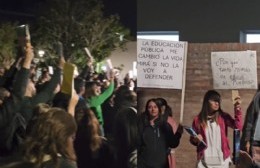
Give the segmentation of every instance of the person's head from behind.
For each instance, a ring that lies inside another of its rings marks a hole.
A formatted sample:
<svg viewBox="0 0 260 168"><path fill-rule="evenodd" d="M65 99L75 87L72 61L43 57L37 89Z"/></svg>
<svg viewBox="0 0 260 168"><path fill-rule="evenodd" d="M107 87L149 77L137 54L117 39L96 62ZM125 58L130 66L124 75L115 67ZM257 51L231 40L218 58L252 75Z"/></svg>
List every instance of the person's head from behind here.
<svg viewBox="0 0 260 168"><path fill-rule="evenodd" d="M50 109L51 108L49 104L44 103L40 103L36 105L33 109L33 116L39 116L41 114L48 112Z"/></svg>
<svg viewBox="0 0 260 168"><path fill-rule="evenodd" d="M128 91L130 92L126 92L125 96L125 100L129 102L131 106L136 107L137 107L137 96L136 92L135 92L131 90Z"/></svg>
<svg viewBox="0 0 260 168"><path fill-rule="evenodd" d="M70 99L70 95L67 94L60 91L59 93L58 91L57 95L56 93L52 101L52 106L55 107L61 108L65 110L67 110L67 108L69 104Z"/></svg>
<svg viewBox="0 0 260 168"><path fill-rule="evenodd" d="M145 112L149 119L152 120L150 119L155 119L161 116L162 111L160 102L159 103L158 99L152 98L153 99L149 99L146 104Z"/></svg>
<svg viewBox="0 0 260 168"><path fill-rule="evenodd" d="M31 161L35 163L40 166L43 161L45 155L49 155L54 162L58 164L58 155L62 155L64 157L68 159L75 160L76 158L75 153L73 147L73 142L75 135L77 127L73 117L68 113L62 109L58 108L52 108L46 112L39 115L35 123L33 124L31 132L27 136L25 144L25 156L26 160Z"/></svg>
<svg viewBox="0 0 260 168"><path fill-rule="evenodd" d="M123 85L119 86L115 92L114 103L115 101L115 106L120 106L118 105L126 104L130 106L136 107L137 105L137 96L135 92L130 90L127 86Z"/></svg>
<svg viewBox="0 0 260 168"><path fill-rule="evenodd" d="M89 111L85 113L80 122L78 125L78 130L76 136L75 143L76 151L82 147L83 146L85 146L93 152L99 149L101 145L101 139L100 134L99 123L94 113L90 110Z"/></svg>
<svg viewBox="0 0 260 168"><path fill-rule="evenodd" d="M128 152L130 151L131 152L135 149L136 149L138 133L137 128L137 113L131 108L124 108L117 114L115 122L115 140L118 147L119 149ZM124 148L124 149L120 149L122 148Z"/></svg>
<svg viewBox="0 0 260 168"><path fill-rule="evenodd" d="M85 84L86 84L85 80L79 77L78 77L74 79L74 88L77 94L81 96L83 96L85 92Z"/></svg>
<svg viewBox="0 0 260 168"><path fill-rule="evenodd" d="M167 116L172 116L172 111L171 107L170 107L165 99L160 97L161 98L157 98L161 105L162 113L163 114Z"/></svg>
<svg viewBox="0 0 260 168"><path fill-rule="evenodd" d="M43 114L44 113L48 112L51 107L47 104L43 103L40 103L36 105L33 109L33 114L32 118L28 123L27 127L26 128L26 134L30 134L30 133L33 128L33 126L37 120L39 115Z"/></svg>

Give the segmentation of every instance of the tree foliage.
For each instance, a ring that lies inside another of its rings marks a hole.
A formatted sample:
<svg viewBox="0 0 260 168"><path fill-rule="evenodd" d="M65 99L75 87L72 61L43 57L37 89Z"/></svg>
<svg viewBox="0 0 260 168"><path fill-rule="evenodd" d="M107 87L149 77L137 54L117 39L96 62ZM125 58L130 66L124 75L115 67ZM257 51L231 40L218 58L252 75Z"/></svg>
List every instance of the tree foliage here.
<svg viewBox="0 0 260 168"><path fill-rule="evenodd" d="M124 39L129 36L129 30L124 27L120 24L119 17L115 15L106 18L103 14L103 4L98 0L46 0L45 4L40 4L42 5L39 11L39 16L37 21L37 25L33 26L33 30L32 39L35 44L35 49L44 49L47 56L51 62L56 56L56 45L58 41L63 42L64 56L68 58L80 67L82 67L86 62L88 58L84 50L84 47L88 47L92 55L97 62L101 61L110 55L111 52L117 47L124 47L125 41Z"/></svg>
<svg viewBox="0 0 260 168"><path fill-rule="evenodd" d="M16 44L15 42L17 38L16 29L16 24L14 23L4 23L0 25L0 66L8 69L14 60L16 55Z"/></svg>

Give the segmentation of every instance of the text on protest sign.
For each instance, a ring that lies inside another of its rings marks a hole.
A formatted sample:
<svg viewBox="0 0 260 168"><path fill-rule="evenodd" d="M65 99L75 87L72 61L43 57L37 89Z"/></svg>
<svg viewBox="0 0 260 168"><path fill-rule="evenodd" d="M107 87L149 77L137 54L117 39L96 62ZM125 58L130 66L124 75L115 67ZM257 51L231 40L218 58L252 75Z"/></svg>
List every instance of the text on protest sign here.
<svg viewBox="0 0 260 168"><path fill-rule="evenodd" d="M138 69L137 77L138 81L137 82L137 87L156 88L182 89L183 68L184 66L185 50L187 46L187 42L181 42L160 40L156 40L138 39L137 44L137 71Z"/></svg>
<svg viewBox="0 0 260 168"><path fill-rule="evenodd" d="M213 85L215 89L256 89L257 87L257 72L256 55L256 51L230 51L226 52L212 52L211 55L211 62L213 77Z"/></svg>

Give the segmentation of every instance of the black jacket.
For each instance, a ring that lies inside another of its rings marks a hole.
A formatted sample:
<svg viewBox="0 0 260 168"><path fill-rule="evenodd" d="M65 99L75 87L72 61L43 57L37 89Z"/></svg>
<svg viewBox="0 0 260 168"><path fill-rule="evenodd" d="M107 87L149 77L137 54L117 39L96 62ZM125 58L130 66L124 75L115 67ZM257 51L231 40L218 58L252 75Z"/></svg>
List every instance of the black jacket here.
<svg viewBox="0 0 260 168"><path fill-rule="evenodd" d="M171 126L166 122L168 121L160 121L160 118L156 119L153 126L148 123L150 122L145 122L145 114L140 117L143 118L138 122L143 122L138 124L139 134L138 156L138 168L166 168L168 167L168 163L167 156L169 153L169 148L173 148L178 147L181 136L177 131L175 135L173 130Z"/></svg>
<svg viewBox="0 0 260 168"><path fill-rule="evenodd" d="M55 72L50 81L48 81L48 82L43 89L34 96L32 97L24 97L21 107L20 112L22 114L26 121L27 122L32 118L33 114L33 109L37 104L42 103L46 103L51 100L54 96L54 91L58 84L60 83L61 79L61 69L57 68L55 71Z"/></svg>
<svg viewBox="0 0 260 168"><path fill-rule="evenodd" d="M18 146L20 142L20 137L17 133L16 135L18 129L20 132L24 132L21 130L25 130L25 123L24 118L17 112L20 110L21 106L21 101L22 103L24 97L25 91L29 76L29 70L24 68L20 68L22 69L18 71L16 78L16 80L14 81L12 93L10 98L6 99L0 107L0 156L6 156L10 155L14 151L15 151Z"/></svg>

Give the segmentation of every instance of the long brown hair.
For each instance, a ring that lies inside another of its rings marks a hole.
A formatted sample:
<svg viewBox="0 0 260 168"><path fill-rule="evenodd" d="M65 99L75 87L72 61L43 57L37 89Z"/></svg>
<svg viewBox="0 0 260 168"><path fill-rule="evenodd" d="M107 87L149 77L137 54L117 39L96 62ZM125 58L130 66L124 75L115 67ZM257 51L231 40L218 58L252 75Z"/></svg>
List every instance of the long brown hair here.
<svg viewBox="0 0 260 168"><path fill-rule="evenodd" d="M100 126L98 121L93 111L89 110L90 111L87 111L81 120L78 125L78 130L76 135L75 144L76 150L81 148L83 144L86 145L87 145L87 147L91 152L95 152L96 151L101 147L102 143L102 139L100 135Z"/></svg>
<svg viewBox="0 0 260 168"><path fill-rule="evenodd" d="M73 147L72 150L68 143L68 139L75 134L77 128L76 123L73 117L61 108L51 108L48 112L40 114L35 122L32 127L33 127L25 142L25 159L34 162L39 168L44 161L44 156L49 155L52 160L58 165L58 160L59 154L64 157L71 160L76 160L76 156Z"/></svg>

